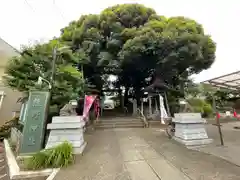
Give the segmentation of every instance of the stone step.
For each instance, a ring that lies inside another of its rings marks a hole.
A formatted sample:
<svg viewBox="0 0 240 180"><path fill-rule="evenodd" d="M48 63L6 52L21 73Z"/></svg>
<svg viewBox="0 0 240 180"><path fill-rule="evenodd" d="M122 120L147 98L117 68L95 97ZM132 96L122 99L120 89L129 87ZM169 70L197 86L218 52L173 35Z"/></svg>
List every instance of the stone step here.
<svg viewBox="0 0 240 180"><path fill-rule="evenodd" d="M137 126L140 127L138 126L142 127L143 126L143 122L139 119L134 119L136 120L127 120L129 121L125 120L121 121L113 120L104 120L97 122L96 126L107 126L114 127L118 126L125 127L133 127Z"/></svg>
<svg viewBox="0 0 240 180"><path fill-rule="evenodd" d="M163 129L167 127L167 124L161 124L161 122L159 121L154 121L156 120L152 121L148 121L149 125L149 127L151 127L155 128L155 127Z"/></svg>
<svg viewBox="0 0 240 180"><path fill-rule="evenodd" d="M112 128L143 128L144 126L144 124L142 120L138 118L129 116L131 117L123 117L101 118L95 125L96 128L98 129L102 129L107 128L105 129Z"/></svg>
<svg viewBox="0 0 240 180"><path fill-rule="evenodd" d="M99 121L139 121L139 118L100 118Z"/></svg>
<svg viewBox="0 0 240 180"><path fill-rule="evenodd" d="M143 128L144 126L144 124L142 123L137 123L133 124L107 124L99 125L99 124L94 127L97 129L102 129L117 128Z"/></svg>
<svg viewBox="0 0 240 180"><path fill-rule="evenodd" d="M161 121L149 120L149 122L148 120L149 124L160 125L161 125Z"/></svg>
<svg viewBox="0 0 240 180"><path fill-rule="evenodd" d="M100 121L95 123L100 124L123 124L123 123L127 124L130 123L128 124L135 123L141 123L144 121L140 120L136 120L134 121Z"/></svg>
<svg viewBox="0 0 240 180"><path fill-rule="evenodd" d="M136 121L102 121L96 123L98 124L131 124L142 123L144 123L140 120Z"/></svg>

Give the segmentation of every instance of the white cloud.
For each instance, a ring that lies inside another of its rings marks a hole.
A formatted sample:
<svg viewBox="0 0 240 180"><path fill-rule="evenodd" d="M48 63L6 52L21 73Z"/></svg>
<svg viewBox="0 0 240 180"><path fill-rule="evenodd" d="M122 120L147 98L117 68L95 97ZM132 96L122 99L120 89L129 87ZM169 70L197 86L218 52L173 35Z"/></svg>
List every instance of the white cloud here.
<svg viewBox="0 0 240 180"><path fill-rule="evenodd" d="M13 46L19 48L21 44L27 44L36 40L45 41L60 34L60 29L67 25L71 21L79 18L83 14L98 13L105 8L112 5L122 3L140 3L153 8L161 15L172 16L182 15L196 20L204 26L206 33L210 34L217 44L217 56L216 61L210 69L196 76L196 80L199 81L207 79L234 71L239 70L240 64L238 52L240 48L238 42L240 39L240 22L238 18L240 13L240 0L234 0L223 1L215 0L200 0L157 0L101 0L87 0L85 1L75 0L0 0L0 5L1 9L0 14L0 19L1 25L0 32L0 36Z"/></svg>

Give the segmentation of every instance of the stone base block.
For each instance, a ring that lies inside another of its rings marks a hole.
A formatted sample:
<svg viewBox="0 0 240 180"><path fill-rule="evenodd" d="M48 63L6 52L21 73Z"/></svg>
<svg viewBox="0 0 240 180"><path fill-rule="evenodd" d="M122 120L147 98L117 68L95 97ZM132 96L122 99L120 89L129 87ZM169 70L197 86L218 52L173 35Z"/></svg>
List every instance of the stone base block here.
<svg viewBox="0 0 240 180"><path fill-rule="evenodd" d="M192 140L199 139L208 139L208 136L204 126L204 124L176 124L175 127L175 136L181 139L188 140L194 139Z"/></svg>
<svg viewBox="0 0 240 180"><path fill-rule="evenodd" d="M76 154L82 154L87 144L87 142L85 142L79 147L74 148L74 149L73 153Z"/></svg>
<svg viewBox="0 0 240 180"><path fill-rule="evenodd" d="M179 138L175 136L174 135L173 139L180 143L185 145L188 146L196 146L207 145L213 142L213 139L208 139L210 138L204 139L196 139L186 140Z"/></svg>
<svg viewBox="0 0 240 180"><path fill-rule="evenodd" d="M200 113L175 113L174 115L173 122L178 123L185 124L189 124L193 123L193 124L197 123L199 124L206 123L206 120L202 118Z"/></svg>
<svg viewBox="0 0 240 180"><path fill-rule="evenodd" d="M64 142L65 141L67 141L72 144L73 148L74 154L81 154L86 146L87 143L84 140L84 127L85 123L82 118L83 117L77 116L61 116L57 117L53 117L53 120L51 124L48 124L47 129L50 129L50 132L47 143L45 148L51 148Z"/></svg>

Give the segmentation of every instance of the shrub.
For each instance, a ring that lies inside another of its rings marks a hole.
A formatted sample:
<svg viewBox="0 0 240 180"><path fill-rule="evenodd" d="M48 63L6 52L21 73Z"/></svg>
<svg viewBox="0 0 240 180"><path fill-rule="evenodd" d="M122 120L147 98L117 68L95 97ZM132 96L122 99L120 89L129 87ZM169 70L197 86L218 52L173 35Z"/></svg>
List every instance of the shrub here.
<svg viewBox="0 0 240 180"><path fill-rule="evenodd" d="M203 107L205 103L206 102L202 99L194 98L189 99L187 100L190 105L194 107Z"/></svg>
<svg viewBox="0 0 240 180"><path fill-rule="evenodd" d="M203 113L203 111L202 107L197 106L193 106L193 108L194 112L199 113Z"/></svg>
<svg viewBox="0 0 240 180"><path fill-rule="evenodd" d="M20 131L23 127L23 125L19 124L19 118L16 117L11 120L7 122L3 125L0 127L0 137L2 138L6 138L10 137L11 129L13 127L15 127L19 129Z"/></svg>
<svg viewBox="0 0 240 180"><path fill-rule="evenodd" d="M32 157L25 160L24 163L25 167L28 169L33 170L47 168L54 168L65 167L73 163L73 148L71 144L67 142L63 142L63 143L55 147L48 149L35 153Z"/></svg>
<svg viewBox="0 0 240 180"><path fill-rule="evenodd" d="M205 103L203 107L203 115L204 117L208 117L212 115L213 114L213 110L211 105L206 103Z"/></svg>
<svg viewBox="0 0 240 180"><path fill-rule="evenodd" d="M213 111L212 106L203 99L193 98L192 98L188 100L189 104L193 107L194 112L197 112L201 113L203 117L208 117L212 115L213 113Z"/></svg>

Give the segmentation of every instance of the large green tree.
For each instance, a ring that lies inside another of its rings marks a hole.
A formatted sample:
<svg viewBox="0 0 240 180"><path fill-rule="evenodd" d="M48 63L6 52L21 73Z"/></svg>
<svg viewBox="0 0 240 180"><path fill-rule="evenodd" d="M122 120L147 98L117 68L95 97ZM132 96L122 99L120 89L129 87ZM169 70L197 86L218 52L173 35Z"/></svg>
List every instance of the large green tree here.
<svg viewBox="0 0 240 180"><path fill-rule="evenodd" d="M83 92L83 88L84 84L81 72L76 69L78 62L74 57L71 50L68 48L64 48L63 45L59 44L58 40L53 40L48 43L31 47L27 47L23 48L22 52L22 56L12 58L6 68L6 75L4 78L6 85L10 86L11 88L19 90L19 91L28 93L32 89L48 89L48 83L43 83L41 87L37 84L39 75L49 81L51 81L53 61L53 48L58 46L56 62L55 66L54 79L52 88L51 93L52 91L51 105L55 106L57 111L65 104L70 100L79 97Z"/></svg>
<svg viewBox="0 0 240 180"><path fill-rule="evenodd" d="M156 20L150 21L146 24L138 31L138 35L132 39L129 40L125 43L120 55L122 62L128 65L135 64L135 70L144 73L154 70L166 81L171 85L176 86L180 84L179 79L187 79L190 75L201 72L204 69L209 68L214 61L215 57L215 45L209 36L204 35L202 27L194 21L192 20L181 17L175 17L164 20Z"/></svg>
<svg viewBox="0 0 240 180"><path fill-rule="evenodd" d="M69 26L62 29L62 33L61 37L62 41L70 45L84 60L79 63L84 64L84 74L87 79L101 89L103 82L101 78L103 74L115 74L119 75L120 72L122 72L121 62L119 60L119 53L127 40L135 36L135 32L133 28L139 28L147 22L151 18L156 14L153 9L147 8L142 5L134 4L125 4L108 8L101 12L100 15L86 15L81 17L78 21L74 21L69 24Z"/></svg>
<svg viewBox="0 0 240 180"><path fill-rule="evenodd" d="M174 17L168 18L157 15L153 9L137 4L124 4L111 7L104 10L98 15L87 15L83 16L78 20L71 23L66 28L62 29L61 40L71 46L75 52L79 54L80 59L80 64L83 64L84 74L87 79L101 89L103 82L102 75L110 73L118 75L118 87L123 86L127 89L134 87L135 93L139 95L140 90L149 83L146 78L153 78L158 74L169 84L174 87L178 88L182 79L187 79L190 75L201 72L203 70L209 68L215 59L215 44L209 35L205 35L202 25L191 19L180 17Z"/></svg>
<svg viewBox="0 0 240 180"><path fill-rule="evenodd" d="M205 34L202 26L193 20L182 17L174 17L168 18L159 15L152 9L139 4L123 4L107 8L99 14L93 14L81 16L80 19L72 22L66 27L61 30L61 34L58 40L60 44L69 46L71 50L64 52L62 58L58 61L55 88L59 88L58 92L64 92L68 89L74 92L79 87L81 87L81 75L74 71L74 76L68 72L69 67L78 66L78 69L82 70L86 81L94 85L98 90L102 90L104 83L108 74L113 74L118 76L116 85L119 90L124 85L127 98L128 89L132 89L138 100L141 94L141 89L152 82L146 79L153 79L158 75L162 77L168 84L174 88L179 88L182 80L187 79L192 74L201 72L203 70L209 68L215 59L215 44L209 35ZM26 56L14 59L7 69L7 84L22 91L25 91L34 86L34 83L39 75L49 79L51 64L51 52L55 41L51 41L47 44L37 46L33 48L28 48L32 53L35 58ZM64 98L60 93L54 97L60 95L59 99ZM49 59L46 59L46 52ZM29 81L25 82L27 78Z"/></svg>

